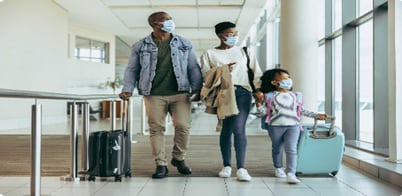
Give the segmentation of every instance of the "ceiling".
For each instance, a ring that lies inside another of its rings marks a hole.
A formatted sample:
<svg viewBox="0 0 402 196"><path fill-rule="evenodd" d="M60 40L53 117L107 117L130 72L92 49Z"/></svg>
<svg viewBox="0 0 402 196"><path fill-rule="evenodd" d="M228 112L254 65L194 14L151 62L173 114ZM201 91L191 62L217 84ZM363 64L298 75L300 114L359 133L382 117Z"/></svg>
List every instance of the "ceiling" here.
<svg viewBox="0 0 402 196"><path fill-rule="evenodd" d="M53 0L68 11L70 23L87 26L102 31L114 33L120 39L121 43L125 43L124 51L118 51L122 49L117 47L117 53L129 52L126 48L147 35L152 31L146 20L151 13L158 11L165 11L171 15L176 24L176 28L175 33L183 36L192 42L198 55L207 49L214 47L219 43L214 31L214 25L223 21L230 21L236 23L237 29L240 33L240 40L242 41L253 24L260 15L264 7L267 0L84 0Z"/></svg>

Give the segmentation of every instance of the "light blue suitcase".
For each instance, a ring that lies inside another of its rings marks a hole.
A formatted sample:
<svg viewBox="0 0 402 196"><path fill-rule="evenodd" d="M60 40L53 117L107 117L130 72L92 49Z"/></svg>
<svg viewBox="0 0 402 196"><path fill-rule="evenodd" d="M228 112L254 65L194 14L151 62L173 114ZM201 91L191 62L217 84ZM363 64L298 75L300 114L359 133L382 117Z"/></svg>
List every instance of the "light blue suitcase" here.
<svg viewBox="0 0 402 196"><path fill-rule="evenodd" d="M317 124L317 119L315 119L314 124L307 124L303 125L304 131L302 131L299 138L298 147L298 159L297 164L296 175L309 174L329 174L334 177L338 172L341 166L345 143L344 135L339 127L334 126L335 117L328 117L331 119L331 123L323 124Z"/></svg>

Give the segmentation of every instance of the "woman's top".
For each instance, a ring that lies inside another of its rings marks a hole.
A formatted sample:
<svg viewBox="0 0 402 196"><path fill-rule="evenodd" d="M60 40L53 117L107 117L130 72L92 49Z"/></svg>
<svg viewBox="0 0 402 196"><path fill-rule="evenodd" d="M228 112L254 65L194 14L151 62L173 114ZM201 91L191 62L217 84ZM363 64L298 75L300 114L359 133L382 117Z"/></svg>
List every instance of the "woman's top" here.
<svg viewBox="0 0 402 196"><path fill-rule="evenodd" d="M245 88L251 92L252 90L249 81L247 73L248 68L247 67L247 57L244 51L241 47L235 46L228 49L220 50L222 49L210 49L203 53L200 59L201 69L203 76L205 76L207 72L211 70L211 68L225 66L230 63L234 62L233 69L231 73L231 78L233 85L241 86ZM253 82L256 88L260 88L260 78L262 74L261 70L255 56L250 56L250 67L254 72L254 80Z"/></svg>

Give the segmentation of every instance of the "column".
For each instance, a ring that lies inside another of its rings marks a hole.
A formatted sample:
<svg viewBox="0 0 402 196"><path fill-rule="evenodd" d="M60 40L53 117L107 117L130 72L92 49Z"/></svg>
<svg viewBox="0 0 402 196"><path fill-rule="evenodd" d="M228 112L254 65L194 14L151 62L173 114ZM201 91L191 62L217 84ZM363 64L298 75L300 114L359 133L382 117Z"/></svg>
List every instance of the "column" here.
<svg viewBox="0 0 402 196"><path fill-rule="evenodd" d="M402 82L401 78L402 74L402 1L398 0L393 1L388 1L388 70L389 78L388 76L389 100L389 121L388 119L389 127L389 156L388 160L392 162L402 162L402 101Z"/></svg>
<svg viewBox="0 0 402 196"><path fill-rule="evenodd" d="M318 64L318 33L317 29L321 27L318 23L316 11L313 10L318 8L321 0L305 0L301 1L283 0L281 1L280 36L280 67L289 71L293 80L294 86L294 91L301 91L304 95L304 105L306 109L313 111L317 111L317 82L325 82L323 81L317 81L315 77Z"/></svg>

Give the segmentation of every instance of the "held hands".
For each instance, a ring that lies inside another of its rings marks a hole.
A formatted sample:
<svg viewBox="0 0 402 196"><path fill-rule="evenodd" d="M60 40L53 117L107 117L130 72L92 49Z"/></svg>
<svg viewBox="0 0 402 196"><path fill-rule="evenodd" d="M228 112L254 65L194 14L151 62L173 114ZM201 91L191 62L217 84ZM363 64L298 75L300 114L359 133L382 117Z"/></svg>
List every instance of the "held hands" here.
<svg viewBox="0 0 402 196"><path fill-rule="evenodd" d="M264 93L260 92L262 91L256 90L257 91L253 93L253 98L254 96L256 106L258 107L262 105L263 105L264 101Z"/></svg>
<svg viewBox="0 0 402 196"><path fill-rule="evenodd" d="M119 97L124 100L128 100L132 95L131 93L127 92L123 92L119 94Z"/></svg>

